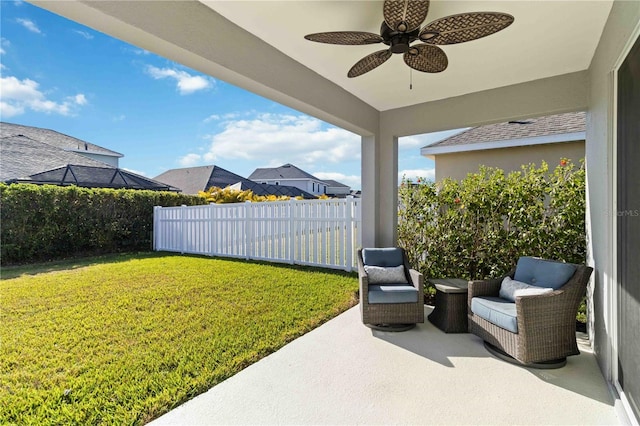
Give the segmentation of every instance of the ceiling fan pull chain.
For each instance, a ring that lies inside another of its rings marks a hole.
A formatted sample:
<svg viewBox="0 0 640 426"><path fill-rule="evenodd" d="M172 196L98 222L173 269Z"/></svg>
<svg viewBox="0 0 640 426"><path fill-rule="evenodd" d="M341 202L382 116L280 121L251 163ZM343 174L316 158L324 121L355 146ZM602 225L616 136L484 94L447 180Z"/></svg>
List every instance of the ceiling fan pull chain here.
<svg viewBox="0 0 640 426"><path fill-rule="evenodd" d="M411 91L413 87L412 84L412 68L409 68L410 74L410 89Z"/></svg>

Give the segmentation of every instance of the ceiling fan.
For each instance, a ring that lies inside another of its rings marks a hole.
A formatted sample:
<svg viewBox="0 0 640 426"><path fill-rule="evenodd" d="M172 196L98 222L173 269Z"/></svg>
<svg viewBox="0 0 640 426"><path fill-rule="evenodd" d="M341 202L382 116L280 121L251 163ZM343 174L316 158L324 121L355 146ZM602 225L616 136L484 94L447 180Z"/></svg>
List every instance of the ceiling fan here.
<svg viewBox="0 0 640 426"><path fill-rule="evenodd" d="M435 20L420 28L427 16L430 0L385 0L383 6L384 21L382 22L379 35L367 32L351 31L324 32L306 35L305 39L316 42L340 45L363 45L381 43L386 44L389 48L375 52L361 59L348 72L348 78L357 77L374 69L384 63L395 53L402 53L406 64L417 71L436 73L444 71L448 65L448 59L445 52L436 45L456 44L481 38L505 29L514 21L514 17L508 14L496 12L471 12L452 15ZM414 41L420 41L423 43L411 45Z"/></svg>

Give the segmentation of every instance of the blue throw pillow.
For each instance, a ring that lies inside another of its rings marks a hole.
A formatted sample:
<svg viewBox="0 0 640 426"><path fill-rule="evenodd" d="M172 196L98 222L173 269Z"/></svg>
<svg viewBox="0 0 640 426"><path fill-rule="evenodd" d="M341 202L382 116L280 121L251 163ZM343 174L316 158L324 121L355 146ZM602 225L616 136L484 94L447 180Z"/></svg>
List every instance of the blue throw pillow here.
<svg viewBox="0 0 640 426"><path fill-rule="evenodd" d="M576 266L572 264L553 261L530 257L521 257L518 261L516 268L514 279L531 285L543 287L549 287L556 290L563 286L575 273Z"/></svg>
<svg viewBox="0 0 640 426"><path fill-rule="evenodd" d="M363 261L365 265L380 266L384 267L393 266L398 266L404 264L403 254L402 249L395 247L391 247L389 248L367 248L362 250Z"/></svg>

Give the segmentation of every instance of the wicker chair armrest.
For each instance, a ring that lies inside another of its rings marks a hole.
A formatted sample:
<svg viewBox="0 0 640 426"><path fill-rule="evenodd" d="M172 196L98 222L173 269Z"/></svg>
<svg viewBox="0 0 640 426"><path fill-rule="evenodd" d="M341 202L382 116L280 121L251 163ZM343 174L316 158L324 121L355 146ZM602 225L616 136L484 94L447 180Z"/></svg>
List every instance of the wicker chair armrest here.
<svg viewBox="0 0 640 426"><path fill-rule="evenodd" d="M367 301L368 299L368 290L369 286L368 275L365 273L364 275L360 274L359 277L359 291L361 296L361 300Z"/></svg>
<svg viewBox="0 0 640 426"><path fill-rule="evenodd" d="M468 282L468 293L470 298L474 297L485 296L497 296L499 292L502 280L498 278L493 279L483 280L473 280Z"/></svg>
<svg viewBox="0 0 640 426"><path fill-rule="evenodd" d="M572 307L572 301L563 290L556 290L551 292L539 295L519 296L515 299L519 330L521 326L525 329L533 329L529 327L553 326L565 324L567 320L574 322L576 314Z"/></svg>
<svg viewBox="0 0 640 426"><path fill-rule="evenodd" d="M368 275L365 269L364 270L364 265L362 257L362 250L360 249L357 254L358 273L359 279L359 290L361 297L361 301L368 301L368 288L369 284Z"/></svg>
<svg viewBox="0 0 640 426"><path fill-rule="evenodd" d="M409 273L411 280L410 284L415 287L418 291L419 295L423 294L424 290L424 279L423 274L413 269L409 269Z"/></svg>

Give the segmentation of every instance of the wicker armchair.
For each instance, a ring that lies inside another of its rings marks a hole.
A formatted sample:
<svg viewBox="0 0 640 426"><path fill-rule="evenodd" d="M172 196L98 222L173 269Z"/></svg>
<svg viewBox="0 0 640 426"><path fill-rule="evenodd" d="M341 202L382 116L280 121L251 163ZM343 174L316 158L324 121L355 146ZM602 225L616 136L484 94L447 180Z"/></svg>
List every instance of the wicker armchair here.
<svg viewBox="0 0 640 426"><path fill-rule="evenodd" d="M402 331L424 322L424 312L423 275L410 268L405 251L401 248L358 249L359 296L362 320L364 324L373 328L391 331ZM404 267L404 282L394 282L381 284L366 270L365 266L386 267L397 267L401 265Z"/></svg>
<svg viewBox="0 0 640 426"><path fill-rule="evenodd" d="M567 356L579 354L576 339L576 315L579 304L586 291L586 286L593 268L583 265L561 264L575 266L575 271L564 284L545 294L520 296L515 297L515 321L515 331L496 325L495 317L493 322L478 315L479 311L478 304L473 302L475 298L499 302L501 284L506 276L513 278L518 276L515 268L507 275L501 278L469 282L468 293L468 331L482 338L490 351L497 350L515 359L518 363L541 368L545 365L563 366ZM543 265L559 266L559 262L534 259ZM518 269L522 260L535 258L521 258L518 263ZM543 286L541 279L539 284Z"/></svg>

